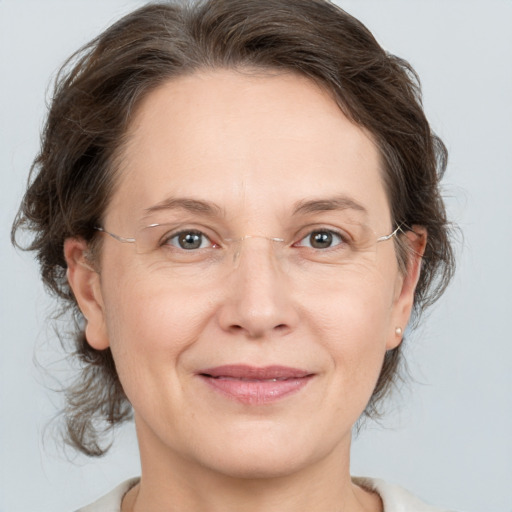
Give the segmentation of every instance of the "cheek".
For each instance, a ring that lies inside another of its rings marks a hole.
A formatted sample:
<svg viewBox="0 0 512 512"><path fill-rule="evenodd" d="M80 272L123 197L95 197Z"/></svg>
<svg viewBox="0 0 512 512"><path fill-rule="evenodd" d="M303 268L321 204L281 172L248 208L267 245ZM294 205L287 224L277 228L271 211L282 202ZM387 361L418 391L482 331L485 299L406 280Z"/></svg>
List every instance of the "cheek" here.
<svg viewBox="0 0 512 512"><path fill-rule="evenodd" d="M366 278L359 280L353 287L346 283L343 290L332 290L328 293L319 294L310 300L308 316L311 320L311 332L316 334L329 356L339 392L343 393L343 402L358 401L363 410L373 390L381 370L387 342L392 331L392 315L395 293L393 283L389 276L378 274L373 276L366 274ZM317 333L323 333L320 337Z"/></svg>
<svg viewBox="0 0 512 512"><path fill-rule="evenodd" d="M309 312L309 317L318 320L317 328L324 329L342 339L348 336L359 338L363 345L367 343L372 344L382 336L386 334L385 328L392 318L393 309L396 299L396 273L391 261L388 270L384 264L383 269L373 268L367 265L354 266L340 276L332 275L330 279L324 279L322 287L312 293L304 294L304 310Z"/></svg>
<svg viewBox="0 0 512 512"><path fill-rule="evenodd" d="M366 297L353 296L349 298L341 298L335 303L325 304L330 311L318 314L320 322L327 334L325 341L329 346L334 362L342 364L350 369L362 365L372 366L383 357L385 350L390 321L389 306L386 302L373 303Z"/></svg>
<svg viewBox="0 0 512 512"><path fill-rule="evenodd" d="M197 340L209 318L209 302L208 297L193 292L185 293L170 282L150 283L146 277L138 277L136 272L120 271L103 287L107 328L111 348L119 376L127 392L134 384L147 387L154 377L160 374L160 368L173 378L172 368L176 368L183 353Z"/></svg>

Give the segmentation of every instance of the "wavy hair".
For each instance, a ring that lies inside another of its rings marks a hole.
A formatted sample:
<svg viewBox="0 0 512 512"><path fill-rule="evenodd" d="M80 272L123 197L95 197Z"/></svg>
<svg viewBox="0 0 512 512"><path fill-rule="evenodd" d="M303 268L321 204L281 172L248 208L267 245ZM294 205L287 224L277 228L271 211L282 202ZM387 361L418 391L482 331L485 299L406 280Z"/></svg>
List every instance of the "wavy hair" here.
<svg viewBox="0 0 512 512"><path fill-rule="evenodd" d="M426 227L428 239L414 301L415 318L441 295L453 274L454 262L444 204L438 186L446 167L447 153L442 141L433 133L423 111L418 77L407 62L384 51L364 25L328 0L207 0L196 2L163 2L146 5L121 19L68 59L56 78L53 97L42 135L41 149L33 163L26 192L11 230L14 245L20 231L29 230L33 239L24 249L36 252L44 283L76 321L69 349L79 366L76 382L66 389L66 438L69 443L87 455L100 456L107 450L103 438L105 431L131 417L131 408L118 377L110 349L98 352L87 343L83 328L83 319L67 281L63 245L68 237L81 237L101 251L95 226L99 225L116 183L116 157L122 147L127 129L139 102L163 82L203 69L244 68L291 72L306 76L331 93L346 116L371 133L381 153L385 183L394 222ZM386 353L380 377L364 414L378 415L378 406L400 374L401 346Z"/></svg>

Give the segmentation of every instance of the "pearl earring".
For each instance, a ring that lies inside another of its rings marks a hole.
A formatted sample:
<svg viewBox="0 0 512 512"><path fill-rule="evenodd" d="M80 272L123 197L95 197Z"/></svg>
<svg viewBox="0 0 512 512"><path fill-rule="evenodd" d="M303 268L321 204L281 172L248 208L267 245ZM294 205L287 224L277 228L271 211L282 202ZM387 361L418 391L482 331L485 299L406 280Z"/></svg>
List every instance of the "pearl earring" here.
<svg viewBox="0 0 512 512"><path fill-rule="evenodd" d="M395 333L399 338L402 334L402 332L403 332L401 327L396 327L395 332Z"/></svg>

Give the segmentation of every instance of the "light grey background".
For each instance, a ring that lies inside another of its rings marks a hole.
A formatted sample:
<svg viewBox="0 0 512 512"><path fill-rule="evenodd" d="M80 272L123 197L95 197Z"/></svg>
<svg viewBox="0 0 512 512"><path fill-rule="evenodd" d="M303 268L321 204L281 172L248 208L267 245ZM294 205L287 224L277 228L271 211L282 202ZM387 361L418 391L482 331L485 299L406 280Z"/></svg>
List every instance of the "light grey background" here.
<svg viewBox="0 0 512 512"><path fill-rule="evenodd" d="M432 503L467 512L512 512L512 338L509 325L512 314L512 2L508 0L340 0L340 4L368 25L385 48L411 61L423 80L425 107L435 130L443 137L450 151L450 162L444 186L452 219L460 225L465 239L458 244L459 266L454 284L414 337L409 340L408 355L414 380L391 404L383 427L372 424L358 437L353 450L353 474L380 476L403 485ZM9 246L8 232L23 190L30 163L37 149L39 132L45 110L45 93L51 76L68 55L124 13L143 3L135 0L0 0L0 254L0 321L2 337L0 363L0 512L68 512L104 493L120 481L139 472L136 443L131 426L121 431L111 453L103 459L89 461L65 452L43 431L61 402L59 396L49 390L56 385L51 376L64 379L66 374L55 336L45 319L52 308L38 281L37 267L30 255L17 253ZM35 345L37 357L51 373L43 373L32 360Z"/></svg>

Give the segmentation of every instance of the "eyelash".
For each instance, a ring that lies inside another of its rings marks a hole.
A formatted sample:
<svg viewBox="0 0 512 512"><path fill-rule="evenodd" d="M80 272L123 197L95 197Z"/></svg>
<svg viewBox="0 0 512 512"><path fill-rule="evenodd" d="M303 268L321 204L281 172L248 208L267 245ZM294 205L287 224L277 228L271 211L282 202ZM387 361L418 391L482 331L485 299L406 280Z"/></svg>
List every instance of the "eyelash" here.
<svg viewBox="0 0 512 512"><path fill-rule="evenodd" d="M212 242L210 238L203 232L199 230L191 229L186 230L181 230L177 232L166 235L162 238L160 245L165 247L166 246L171 246L177 248L175 249L188 250L179 246L178 238L183 235L198 235L210 242L212 248L218 247L218 244ZM175 244L171 243L172 240L176 240L178 242ZM200 247L197 249L204 249L204 247Z"/></svg>
<svg viewBox="0 0 512 512"><path fill-rule="evenodd" d="M294 247L305 247L309 249L318 250L335 250L338 246L348 244L348 236L341 232L337 230L330 228L316 228L307 232L307 234L298 241L293 244ZM303 245L302 242L311 238L314 234L325 234L329 235L338 240L336 244L333 239L333 244L328 247L323 248L319 248Z"/></svg>
<svg viewBox="0 0 512 512"><path fill-rule="evenodd" d="M291 244L292 247L303 247L314 250L325 250L334 249L341 245L349 244L349 237L344 233L334 229L320 227L318 228L311 229L295 243ZM188 250L192 251L207 248L205 247L199 247L195 249L187 249L179 246L179 237L183 235L197 235L202 237L201 245L203 245L204 241L209 241L211 245L209 248L219 248L220 245L212 241L210 237L200 230L192 229L188 229L172 233L162 238L160 245L163 246L171 246L177 249L186 251ZM315 234L324 234L331 235L333 239L337 239L337 243L324 248L317 248L301 243L310 238ZM172 240L176 240L176 243L171 243Z"/></svg>

